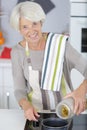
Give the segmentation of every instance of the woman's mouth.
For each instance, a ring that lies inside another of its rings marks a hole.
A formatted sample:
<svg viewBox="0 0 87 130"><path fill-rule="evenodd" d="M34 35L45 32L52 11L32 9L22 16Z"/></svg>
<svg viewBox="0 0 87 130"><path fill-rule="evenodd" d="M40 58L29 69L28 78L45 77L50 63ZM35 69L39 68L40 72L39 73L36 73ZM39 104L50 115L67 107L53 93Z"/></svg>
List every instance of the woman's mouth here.
<svg viewBox="0 0 87 130"><path fill-rule="evenodd" d="M37 40L38 38L38 34L36 33L34 33L28 37L32 40Z"/></svg>

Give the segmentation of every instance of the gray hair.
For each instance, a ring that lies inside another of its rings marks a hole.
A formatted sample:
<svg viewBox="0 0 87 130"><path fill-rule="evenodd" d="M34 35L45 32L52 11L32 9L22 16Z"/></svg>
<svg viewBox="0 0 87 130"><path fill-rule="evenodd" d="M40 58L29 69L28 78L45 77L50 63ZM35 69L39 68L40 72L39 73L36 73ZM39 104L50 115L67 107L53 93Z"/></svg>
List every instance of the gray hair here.
<svg viewBox="0 0 87 130"><path fill-rule="evenodd" d="M33 22L36 22L41 21L43 23L45 21L45 17L46 17L45 13L41 6L37 3L36 2L26 1L27 2L22 2L16 5L13 10L10 17L10 24L15 30L19 31L19 21L20 17L23 17Z"/></svg>

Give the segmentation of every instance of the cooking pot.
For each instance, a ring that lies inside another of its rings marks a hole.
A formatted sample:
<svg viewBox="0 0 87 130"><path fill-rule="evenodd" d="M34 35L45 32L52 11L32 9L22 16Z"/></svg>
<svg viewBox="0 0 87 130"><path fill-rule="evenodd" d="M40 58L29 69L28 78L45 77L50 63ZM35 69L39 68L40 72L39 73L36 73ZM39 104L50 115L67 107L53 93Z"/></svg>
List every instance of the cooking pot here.
<svg viewBox="0 0 87 130"><path fill-rule="evenodd" d="M70 130L68 129L70 124L67 120L65 120L58 118L45 118L47 119L43 119L41 122L41 130Z"/></svg>

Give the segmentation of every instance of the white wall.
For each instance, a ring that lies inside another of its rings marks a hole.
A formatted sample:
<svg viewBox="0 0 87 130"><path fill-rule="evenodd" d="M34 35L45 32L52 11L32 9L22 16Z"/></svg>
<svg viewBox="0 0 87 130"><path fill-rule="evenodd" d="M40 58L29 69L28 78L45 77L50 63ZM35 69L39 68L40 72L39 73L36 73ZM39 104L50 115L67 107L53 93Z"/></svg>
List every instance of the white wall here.
<svg viewBox="0 0 87 130"><path fill-rule="evenodd" d="M50 12L47 14L47 18L43 27L43 31L48 32L59 32L57 33L68 32L69 30L69 15L70 11L69 0L51 0L54 4L55 6L56 4L56 8L55 8ZM12 29L9 24L9 19L10 13L12 9L15 5L17 2L17 0L1 0L1 3L3 11L6 11L4 12L8 13L8 15L1 17L2 24L0 25L2 25L1 28L3 30L4 36L6 40L5 44L2 46L9 46L9 47L14 45L15 44L19 41L20 41L21 37L20 34Z"/></svg>

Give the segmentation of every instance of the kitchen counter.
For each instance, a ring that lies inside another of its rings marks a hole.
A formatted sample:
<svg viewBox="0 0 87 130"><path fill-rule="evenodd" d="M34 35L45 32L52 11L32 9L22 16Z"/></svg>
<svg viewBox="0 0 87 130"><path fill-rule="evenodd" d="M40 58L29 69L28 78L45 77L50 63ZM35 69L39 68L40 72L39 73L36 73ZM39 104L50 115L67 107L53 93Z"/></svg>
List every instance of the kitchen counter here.
<svg viewBox="0 0 87 130"><path fill-rule="evenodd" d="M24 130L25 125L26 121L25 117L24 119L24 114L23 110L19 109L0 109L0 130ZM73 126L72 130L79 130L77 129L82 130L87 130L87 114L82 114L78 116L74 116L73 121ZM28 130L30 129L25 129Z"/></svg>
<svg viewBox="0 0 87 130"><path fill-rule="evenodd" d="M24 130L25 123L24 112L20 109L0 109L0 130Z"/></svg>

